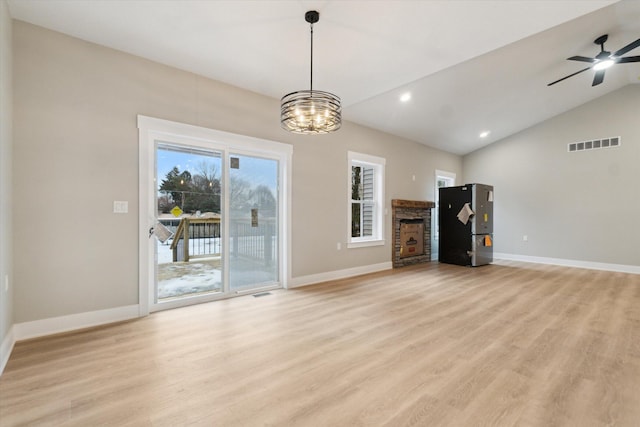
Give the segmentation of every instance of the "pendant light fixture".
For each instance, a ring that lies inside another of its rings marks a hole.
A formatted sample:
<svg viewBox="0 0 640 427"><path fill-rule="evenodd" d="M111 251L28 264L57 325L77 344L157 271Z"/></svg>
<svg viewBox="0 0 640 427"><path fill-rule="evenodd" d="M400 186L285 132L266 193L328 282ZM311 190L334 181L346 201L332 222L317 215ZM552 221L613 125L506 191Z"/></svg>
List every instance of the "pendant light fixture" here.
<svg viewBox="0 0 640 427"><path fill-rule="evenodd" d="M338 130L341 126L341 102L339 97L331 93L313 89L313 24L319 22L319 13L315 11L308 11L305 15L306 22L310 23L311 31L311 60L310 89L293 92L281 97L281 128L294 133L307 134L318 134L327 133Z"/></svg>

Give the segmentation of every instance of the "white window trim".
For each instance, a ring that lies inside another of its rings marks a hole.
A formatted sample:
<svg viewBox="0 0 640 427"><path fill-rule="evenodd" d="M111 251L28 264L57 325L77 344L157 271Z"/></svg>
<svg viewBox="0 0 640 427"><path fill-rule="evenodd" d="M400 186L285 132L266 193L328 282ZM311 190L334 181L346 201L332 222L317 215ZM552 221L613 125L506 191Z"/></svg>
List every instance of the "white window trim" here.
<svg viewBox="0 0 640 427"><path fill-rule="evenodd" d="M348 151L347 188L347 248L356 248L376 246L380 246L385 244L385 219L384 214L385 196L385 173L386 159L381 157L356 152ZM375 167L376 172L374 188L376 196L375 199L375 235L371 237L364 237L352 238L351 233L352 210L351 201L351 185L352 167L354 162L360 164L367 164Z"/></svg>

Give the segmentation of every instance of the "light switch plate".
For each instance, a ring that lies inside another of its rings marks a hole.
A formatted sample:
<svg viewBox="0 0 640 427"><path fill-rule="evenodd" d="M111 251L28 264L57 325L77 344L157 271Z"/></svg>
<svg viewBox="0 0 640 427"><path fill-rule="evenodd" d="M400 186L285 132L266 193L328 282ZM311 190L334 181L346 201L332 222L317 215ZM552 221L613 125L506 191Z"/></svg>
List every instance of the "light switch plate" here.
<svg viewBox="0 0 640 427"><path fill-rule="evenodd" d="M113 213L128 213L128 201L114 201L113 204Z"/></svg>

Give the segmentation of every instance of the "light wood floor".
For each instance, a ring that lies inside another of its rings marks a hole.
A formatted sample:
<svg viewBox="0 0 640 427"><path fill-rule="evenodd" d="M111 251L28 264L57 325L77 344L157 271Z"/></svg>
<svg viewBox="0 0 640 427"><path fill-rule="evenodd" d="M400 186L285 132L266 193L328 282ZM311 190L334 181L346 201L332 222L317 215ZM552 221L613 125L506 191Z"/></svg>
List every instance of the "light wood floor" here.
<svg viewBox="0 0 640 427"><path fill-rule="evenodd" d="M257 297L249 296L153 314L146 318L90 330L18 343L0 380L0 425L93 425L314 426L510 426L640 426L640 275L635 275L529 264L503 262L474 269L433 263Z"/></svg>

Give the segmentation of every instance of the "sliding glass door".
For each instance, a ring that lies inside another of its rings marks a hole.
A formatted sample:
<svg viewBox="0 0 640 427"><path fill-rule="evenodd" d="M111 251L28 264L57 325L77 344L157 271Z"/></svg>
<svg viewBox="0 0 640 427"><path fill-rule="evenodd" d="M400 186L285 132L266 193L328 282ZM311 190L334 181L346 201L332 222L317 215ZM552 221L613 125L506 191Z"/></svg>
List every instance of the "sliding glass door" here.
<svg viewBox="0 0 640 427"><path fill-rule="evenodd" d="M147 118L141 122L168 129L163 132L141 129L140 194L140 312L144 313L282 287L287 274L286 235L289 229L285 220L289 210L287 185L291 147L283 144Z"/></svg>
<svg viewBox="0 0 640 427"><path fill-rule="evenodd" d="M293 149L292 145L138 115L140 162L139 258L140 262L139 312L142 316L149 312L286 286L290 271L290 254L288 249L290 228L291 161Z"/></svg>

